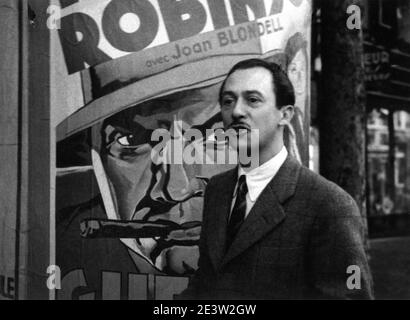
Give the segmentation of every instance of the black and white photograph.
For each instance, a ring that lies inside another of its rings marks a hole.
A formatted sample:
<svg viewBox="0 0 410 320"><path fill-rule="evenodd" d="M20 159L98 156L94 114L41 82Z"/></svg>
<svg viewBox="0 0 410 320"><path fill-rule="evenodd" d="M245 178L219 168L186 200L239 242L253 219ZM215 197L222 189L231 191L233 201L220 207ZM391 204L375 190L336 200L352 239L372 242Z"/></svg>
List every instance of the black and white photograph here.
<svg viewBox="0 0 410 320"><path fill-rule="evenodd" d="M410 0L0 0L0 300L129 300L154 301L147 310L153 317L256 314L258 300L410 300Z"/></svg>

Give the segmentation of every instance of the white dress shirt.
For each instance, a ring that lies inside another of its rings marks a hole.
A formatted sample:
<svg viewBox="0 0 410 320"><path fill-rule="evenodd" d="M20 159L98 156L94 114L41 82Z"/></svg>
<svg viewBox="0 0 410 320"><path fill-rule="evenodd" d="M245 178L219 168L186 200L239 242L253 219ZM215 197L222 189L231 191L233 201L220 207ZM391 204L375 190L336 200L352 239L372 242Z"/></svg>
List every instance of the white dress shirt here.
<svg viewBox="0 0 410 320"><path fill-rule="evenodd" d="M284 145L280 152L273 157L269 160L258 167L254 168L250 170L246 168L239 166L238 169L238 178L242 175L246 175L246 181L248 189L248 192L246 196L246 208L245 219L249 213L256 201L259 196L268 184L273 178L279 170L287 158L288 152ZM238 182L235 187L234 193L231 206L231 213L237 196Z"/></svg>

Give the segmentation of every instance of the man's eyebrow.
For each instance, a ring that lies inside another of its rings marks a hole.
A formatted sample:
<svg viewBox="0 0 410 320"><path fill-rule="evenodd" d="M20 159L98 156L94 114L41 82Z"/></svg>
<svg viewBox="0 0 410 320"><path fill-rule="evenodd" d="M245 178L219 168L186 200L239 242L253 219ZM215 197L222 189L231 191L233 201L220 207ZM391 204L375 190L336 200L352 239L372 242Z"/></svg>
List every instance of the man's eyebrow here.
<svg viewBox="0 0 410 320"><path fill-rule="evenodd" d="M257 94L261 96L263 96L263 95L260 91L256 90L246 90L244 93L248 95L251 94Z"/></svg>
<svg viewBox="0 0 410 320"><path fill-rule="evenodd" d="M223 91L222 93L222 97L224 95L234 95L236 94L232 91Z"/></svg>
<svg viewBox="0 0 410 320"><path fill-rule="evenodd" d="M247 90L242 93L249 95L250 94L254 94L263 95L262 92L259 91L255 89L256 90ZM224 91L223 90L222 95L236 95L236 93L232 91Z"/></svg>

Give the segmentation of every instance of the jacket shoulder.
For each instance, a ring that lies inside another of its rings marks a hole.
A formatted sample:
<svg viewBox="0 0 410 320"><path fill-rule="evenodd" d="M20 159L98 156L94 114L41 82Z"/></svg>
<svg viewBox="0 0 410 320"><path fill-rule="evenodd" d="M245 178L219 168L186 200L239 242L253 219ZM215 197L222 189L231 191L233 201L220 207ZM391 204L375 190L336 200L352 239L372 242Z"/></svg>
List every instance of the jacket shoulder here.
<svg viewBox="0 0 410 320"><path fill-rule="evenodd" d="M322 209L328 209L327 211L337 212L341 211L355 215L357 214L358 210L356 202L351 195L338 185L315 172L312 171L304 166L301 166L298 188L301 190L306 190L310 193L310 197L320 205Z"/></svg>
<svg viewBox="0 0 410 320"><path fill-rule="evenodd" d="M237 169L236 166L235 168L224 171L217 174L211 177L209 183L214 183L219 182L226 179L226 178L231 176L234 175Z"/></svg>

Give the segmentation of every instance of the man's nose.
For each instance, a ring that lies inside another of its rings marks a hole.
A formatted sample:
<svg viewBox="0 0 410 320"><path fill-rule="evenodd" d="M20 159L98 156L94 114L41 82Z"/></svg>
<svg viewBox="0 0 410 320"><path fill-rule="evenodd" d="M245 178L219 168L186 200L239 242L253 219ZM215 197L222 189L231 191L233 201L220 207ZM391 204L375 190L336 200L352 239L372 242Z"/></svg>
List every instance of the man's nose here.
<svg viewBox="0 0 410 320"><path fill-rule="evenodd" d="M190 196L189 191L190 193L189 182L188 177L183 164L174 163L176 164L171 164L167 166L168 181L164 182L166 190L173 200L177 201L181 201L185 199Z"/></svg>
<svg viewBox="0 0 410 320"><path fill-rule="evenodd" d="M232 111L232 118L235 119L241 118L245 117L246 113L246 106L243 100L244 99L238 99L235 104Z"/></svg>

